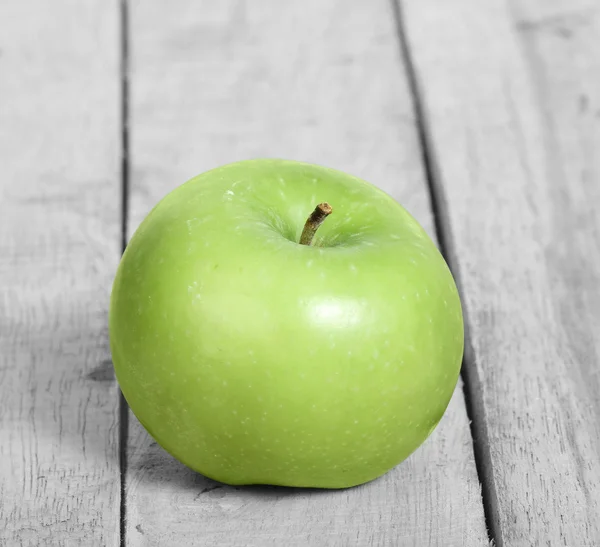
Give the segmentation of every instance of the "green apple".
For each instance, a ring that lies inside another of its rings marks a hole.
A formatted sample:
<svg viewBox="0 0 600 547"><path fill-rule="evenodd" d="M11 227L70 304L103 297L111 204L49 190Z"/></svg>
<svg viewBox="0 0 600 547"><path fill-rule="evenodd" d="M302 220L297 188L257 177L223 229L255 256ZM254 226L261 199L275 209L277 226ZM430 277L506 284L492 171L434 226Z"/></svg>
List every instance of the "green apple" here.
<svg viewBox="0 0 600 547"><path fill-rule="evenodd" d="M183 463L210 478L233 485L266 484L305 487L339 488L362 484L384 474L411 454L435 428L447 407L458 378L463 350L463 319L456 285L445 261L430 238L404 208L374 185L344 173L311 164L279 160L253 160L234 163L202 174L171 192L148 214L127 246L114 281L110 310L110 341L118 381L131 410L160 445ZM321 202L328 202L334 211L324 220L328 211L311 213Z"/></svg>

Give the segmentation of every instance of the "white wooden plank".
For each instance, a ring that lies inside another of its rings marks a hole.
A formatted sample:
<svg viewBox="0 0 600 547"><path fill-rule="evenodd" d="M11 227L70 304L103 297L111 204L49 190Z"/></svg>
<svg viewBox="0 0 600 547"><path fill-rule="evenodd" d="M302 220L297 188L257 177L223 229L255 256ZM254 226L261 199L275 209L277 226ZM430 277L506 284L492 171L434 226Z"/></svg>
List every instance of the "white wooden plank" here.
<svg viewBox="0 0 600 547"><path fill-rule="evenodd" d="M118 3L99 0L84 2L58 0L50 6L43 0L5 0L0 3L0 149L1 161L0 219L0 544L8 546L29 545L119 545L118 391L112 373L106 328L109 288L120 252L119 191L119 60Z"/></svg>
<svg viewBox="0 0 600 547"><path fill-rule="evenodd" d="M478 485L470 456L471 441L468 435L461 392L458 388L436 433L412 456L392 472L374 482L350 490L332 491L309 489L291 489L259 486L239 488L222 485L193 472L166 454L148 435L136 419L132 417L129 456L131 464L127 491L128 511L128 545L190 545L235 547L240 546L317 546L330 547L365 546L488 546Z"/></svg>
<svg viewBox="0 0 600 547"><path fill-rule="evenodd" d="M526 0L509 5L503 1L455 0L424 0L405 3L405 23L424 99L427 126L449 233L454 266L459 272L467 310L473 351L468 365L479 400L477 422L483 432L487 431L487 477L498 545L547 545L592 546L600 543L600 377L597 370L600 353L600 221L596 210L600 201L600 102L600 15L597 1Z"/></svg>
<svg viewBox="0 0 600 547"><path fill-rule="evenodd" d="M233 2L179 0L168 4L156 0L132 4L130 41L132 45L131 106L132 230L162 195L192 176L220 164L250 157L285 157L328 165L357 174L381 186L410 209L432 234L433 228L410 96L403 72L391 6L383 0L339 2L334 0ZM223 545L290 546L413 545L480 546L488 543L463 396L459 387L447 414L432 438L405 463L379 481L349 491L327 492L278 489L221 487L179 465L155 445L133 417L128 455L127 494L127 540L129 545Z"/></svg>

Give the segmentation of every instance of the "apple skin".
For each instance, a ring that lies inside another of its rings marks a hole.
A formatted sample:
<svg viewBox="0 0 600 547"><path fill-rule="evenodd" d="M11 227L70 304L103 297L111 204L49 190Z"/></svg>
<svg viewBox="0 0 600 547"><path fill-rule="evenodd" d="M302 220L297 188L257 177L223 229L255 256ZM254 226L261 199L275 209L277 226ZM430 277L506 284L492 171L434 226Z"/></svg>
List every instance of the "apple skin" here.
<svg viewBox="0 0 600 547"><path fill-rule="evenodd" d="M365 181L329 168L291 161L266 159L237 162L204 173L171 192L149 213L127 246L114 281L110 310L110 340L117 380L134 414L161 446L184 464L208 477L231 485L266 484L300 487L345 488L378 478L406 458L427 438L444 414L457 382L463 351L463 319L456 285L443 257L418 223L391 197ZM318 230L313 247L297 244L306 219L318 203L328 201L334 210Z"/></svg>

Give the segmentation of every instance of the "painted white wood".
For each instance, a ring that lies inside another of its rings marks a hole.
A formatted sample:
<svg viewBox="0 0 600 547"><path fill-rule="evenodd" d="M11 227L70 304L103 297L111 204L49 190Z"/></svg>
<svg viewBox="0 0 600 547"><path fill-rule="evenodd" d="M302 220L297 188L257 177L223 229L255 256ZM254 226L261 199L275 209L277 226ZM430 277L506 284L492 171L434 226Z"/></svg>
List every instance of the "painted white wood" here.
<svg viewBox="0 0 600 547"><path fill-rule="evenodd" d="M408 37L424 102L426 122L455 270L459 272L469 323L472 352L468 364L475 394L477 427L487 432L486 468L498 545L537 545L598 546L600 539L600 378L598 366L600 353L600 222L597 209L600 202L600 5L593 0L525 0L518 2L467 0L402 1Z"/></svg>
<svg viewBox="0 0 600 547"><path fill-rule="evenodd" d="M437 430L425 444L399 467L376 481L350 490L329 491L313 489L291 489L261 486L235 487L219 484L192 471L169 456L148 435L132 415L129 449L130 471L127 490L128 514L127 543L131 545L250 546L332 547L363 546L487 546L479 484L475 476L460 387Z"/></svg>
<svg viewBox="0 0 600 547"><path fill-rule="evenodd" d="M112 373L106 328L109 287L120 252L119 193L120 130L119 109L119 40L117 3L100 0L81 2L58 0L50 4L41 0L3 0L0 4L0 360L0 546L81 545L119 545L118 391Z"/></svg>
<svg viewBox="0 0 600 547"><path fill-rule="evenodd" d="M250 157L282 157L320 163L353 173L381 186L405 206L433 233L433 225L410 96L400 54L391 4L383 0L369 2L325 0L290 1L262 0L257 2L180 0L168 3L148 0L131 3L131 226L132 231L159 198L194 175L221 164ZM222 487L184 468L154 444L133 416L130 429L127 482L127 541L128 545L384 546L418 545L479 546L488 544L462 391L459 386L449 410L436 432L408 461L378 481L349 491L327 492L279 489Z"/></svg>

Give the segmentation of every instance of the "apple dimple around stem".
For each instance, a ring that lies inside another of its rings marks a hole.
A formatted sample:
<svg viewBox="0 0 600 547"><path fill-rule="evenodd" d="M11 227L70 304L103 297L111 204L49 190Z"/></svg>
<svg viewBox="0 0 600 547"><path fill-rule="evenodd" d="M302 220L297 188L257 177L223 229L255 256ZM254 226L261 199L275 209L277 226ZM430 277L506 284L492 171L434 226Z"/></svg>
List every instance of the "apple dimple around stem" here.
<svg viewBox="0 0 600 547"><path fill-rule="evenodd" d="M332 212L332 208L326 201L316 206L314 210L308 218L304 226L299 242L302 245L310 246L312 243L317 230L324 221Z"/></svg>

